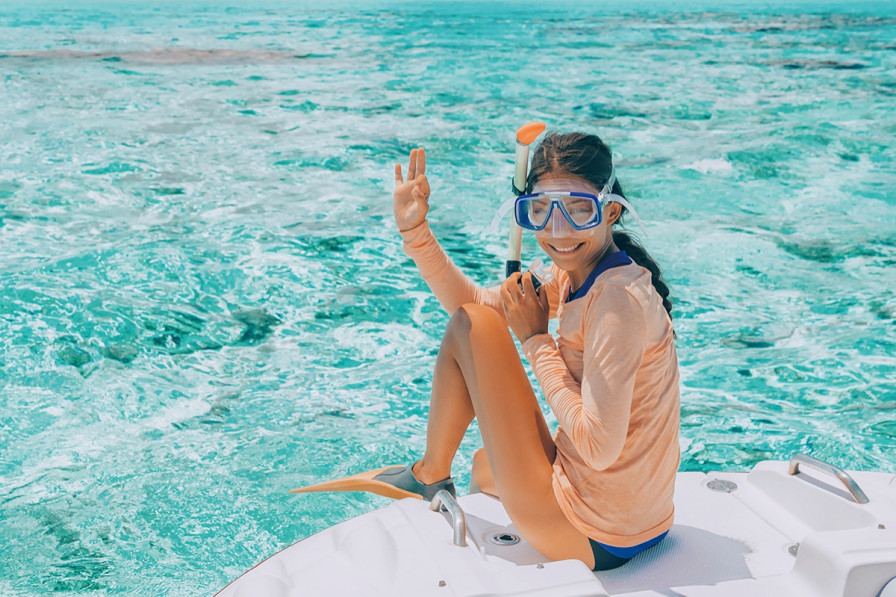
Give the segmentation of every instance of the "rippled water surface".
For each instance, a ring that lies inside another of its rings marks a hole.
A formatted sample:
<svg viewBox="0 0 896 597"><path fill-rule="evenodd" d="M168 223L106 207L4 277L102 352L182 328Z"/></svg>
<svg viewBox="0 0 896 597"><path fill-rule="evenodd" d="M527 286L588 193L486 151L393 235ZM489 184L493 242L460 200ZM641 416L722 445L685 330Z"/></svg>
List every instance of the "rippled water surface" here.
<svg viewBox="0 0 896 597"><path fill-rule="evenodd" d="M251 4L237 8L191 3L0 4L0 544L0 594L92 594L209 595L262 558L311 533L385 503L366 495L288 495L289 488L388 463L407 462L422 452L431 369L446 317L404 256L391 219L392 164L417 145L426 146L433 189L432 227L456 261L483 285L500 281L504 239L486 227L508 190L515 128L540 119L554 129L598 132L616 151L618 174L648 228L647 243L672 283L682 376L683 469L740 469L802 451L848 468L896 471L896 50L896 17L891 3L737 3L725 13L643 0L609 11L575 4L549 12L534 3L386 5ZM455 463L463 485L478 438L472 430Z"/></svg>

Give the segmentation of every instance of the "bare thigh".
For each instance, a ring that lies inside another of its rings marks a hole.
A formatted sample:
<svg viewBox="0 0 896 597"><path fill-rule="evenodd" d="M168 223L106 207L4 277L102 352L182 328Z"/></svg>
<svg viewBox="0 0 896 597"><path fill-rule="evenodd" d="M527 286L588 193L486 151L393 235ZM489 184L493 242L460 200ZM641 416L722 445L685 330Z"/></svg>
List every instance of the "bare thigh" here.
<svg viewBox="0 0 896 597"><path fill-rule="evenodd" d="M480 429L494 487L514 524L532 545L546 556L554 560L575 558L593 567L593 556L588 538L571 524L558 505L552 487L552 466L556 450L536 398L504 320L490 308L477 305L465 305L452 316L443 347L456 362L464 378Z"/></svg>

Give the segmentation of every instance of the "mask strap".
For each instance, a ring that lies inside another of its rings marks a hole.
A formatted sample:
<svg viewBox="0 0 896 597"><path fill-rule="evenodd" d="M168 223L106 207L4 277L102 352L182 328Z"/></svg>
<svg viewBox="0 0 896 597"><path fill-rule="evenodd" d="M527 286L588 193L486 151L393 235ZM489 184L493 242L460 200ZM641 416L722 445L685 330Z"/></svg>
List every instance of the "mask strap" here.
<svg viewBox="0 0 896 597"><path fill-rule="evenodd" d="M503 203L498 209L490 224L488 231L489 234L493 234L497 232L499 226L501 221L504 217L513 207L517 197L512 197Z"/></svg>
<svg viewBox="0 0 896 597"><path fill-rule="evenodd" d="M600 193L600 198L605 201L619 203L633 214L640 229L645 238L648 237L647 231L644 227L640 218L635 210L628 201L619 195L612 193L612 189L616 181L615 168L615 164L611 170L610 176Z"/></svg>
<svg viewBox="0 0 896 597"><path fill-rule="evenodd" d="M636 220L636 222L645 238L648 237L647 231L644 227L640 218L629 202L619 195L614 194L604 195L603 199L608 202L615 202L620 204L630 211Z"/></svg>

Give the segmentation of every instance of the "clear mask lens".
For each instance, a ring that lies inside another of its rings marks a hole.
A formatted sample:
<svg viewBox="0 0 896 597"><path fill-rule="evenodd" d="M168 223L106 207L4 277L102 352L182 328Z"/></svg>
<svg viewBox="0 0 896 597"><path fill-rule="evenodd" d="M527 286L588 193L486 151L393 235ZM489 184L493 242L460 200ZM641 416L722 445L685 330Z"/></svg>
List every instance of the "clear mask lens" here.
<svg viewBox="0 0 896 597"><path fill-rule="evenodd" d="M546 226L555 210L561 211L563 218L554 217L554 228L558 226L557 219L565 219L574 230L583 230L597 226L601 220L601 213L599 199L593 195L582 193L567 192L561 193L551 192L520 196L516 199L515 214L517 222L521 227L532 230L541 230Z"/></svg>

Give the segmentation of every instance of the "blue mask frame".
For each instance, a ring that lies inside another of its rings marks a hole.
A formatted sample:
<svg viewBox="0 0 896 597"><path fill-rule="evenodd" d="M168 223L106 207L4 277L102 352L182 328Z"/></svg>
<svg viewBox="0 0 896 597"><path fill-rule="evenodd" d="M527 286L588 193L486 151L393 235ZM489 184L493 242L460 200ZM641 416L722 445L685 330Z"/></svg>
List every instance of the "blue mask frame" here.
<svg viewBox="0 0 896 597"><path fill-rule="evenodd" d="M536 231L543 230L550 221L555 208L559 210L573 229L578 230L586 230L600 225L602 218L602 202L599 197L589 193L559 191L561 192L546 192L522 195L516 198L514 205L514 216L517 223L521 228ZM565 198L583 199L590 200L594 205L594 214L583 223L577 223L569 211L564 201ZM550 201L547 215L543 223L539 224L531 220L528 205L533 201L546 201Z"/></svg>

